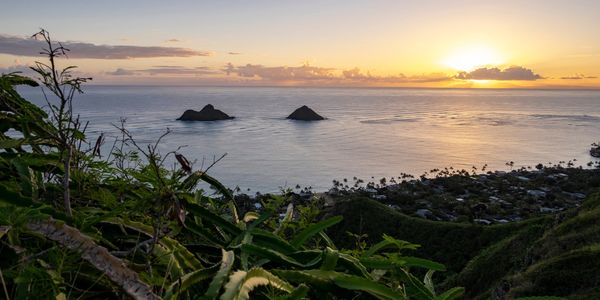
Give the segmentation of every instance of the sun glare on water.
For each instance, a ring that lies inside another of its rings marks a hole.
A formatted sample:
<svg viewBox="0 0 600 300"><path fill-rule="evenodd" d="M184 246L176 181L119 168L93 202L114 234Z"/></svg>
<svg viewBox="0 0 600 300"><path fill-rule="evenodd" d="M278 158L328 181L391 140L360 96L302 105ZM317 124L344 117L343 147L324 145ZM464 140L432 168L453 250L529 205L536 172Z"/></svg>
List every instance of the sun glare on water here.
<svg viewBox="0 0 600 300"><path fill-rule="evenodd" d="M503 63L503 60L499 54L491 48L483 46L477 46L475 47L461 48L449 55L442 63L446 66L459 71L472 71L478 67L490 65L498 65Z"/></svg>

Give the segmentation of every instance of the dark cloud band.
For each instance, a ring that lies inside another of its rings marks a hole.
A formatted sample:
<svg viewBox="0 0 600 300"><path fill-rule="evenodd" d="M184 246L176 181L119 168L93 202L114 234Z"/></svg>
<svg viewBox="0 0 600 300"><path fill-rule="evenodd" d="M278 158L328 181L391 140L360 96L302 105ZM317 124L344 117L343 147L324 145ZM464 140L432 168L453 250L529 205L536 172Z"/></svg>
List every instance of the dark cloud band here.
<svg viewBox="0 0 600 300"><path fill-rule="evenodd" d="M211 52L176 47L142 46L114 45L98 45L90 43L76 42L62 42L61 44L66 48L72 50L67 54L71 58L106 59L121 59L144 58L167 57L181 57L210 56ZM30 38L25 38L10 36L0 35L0 53L22 56L32 56L36 57L41 56L40 51L47 46L44 42Z"/></svg>
<svg viewBox="0 0 600 300"><path fill-rule="evenodd" d="M560 79L569 80L574 80L591 79L595 79L599 77L593 76L587 76L583 74L577 74L573 76L570 76L560 77Z"/></svg>
<svg viewBox="0 0 600 300"><path fill-rule="evenodd" d="M215 74L216 72L209 68L204 66L200 67L189 68L181 66L156 66L146 69L140 69L134 70L119 68L112 72L108 72L109 75L122 76L150 75L164 75L187 76L198 76Z"/></svg>

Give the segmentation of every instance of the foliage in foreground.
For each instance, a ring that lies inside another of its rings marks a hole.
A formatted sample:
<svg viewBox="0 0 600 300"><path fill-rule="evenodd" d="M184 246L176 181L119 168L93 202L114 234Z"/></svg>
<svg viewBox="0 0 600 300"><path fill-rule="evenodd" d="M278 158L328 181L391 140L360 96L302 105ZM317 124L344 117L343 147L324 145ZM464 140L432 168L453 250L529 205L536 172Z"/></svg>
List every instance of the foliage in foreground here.
<svg viewBox="0 0 600 300"><path fill-rule="evenodd" d="M54 62L68 51L61 46L54 47L47 32L41 31L37 36L47 41L50 64L38 63L34 69L40 76L40 81L51 94L47 97L49 114L22 98L14 89L17 84L36 86L37 81L15 74L1 75L0 80L0 258L1 295L9 299L121 298L152 299L241 299L256 298L279 299L327 298L334 299L374 298L381 299L455 299L464 292L460 287L441 292L434 287L432 278L435 271L444 271L443 265L428 260L402 255L406 250L415 249L416 245L386 236L372 247L346 250L337 249L324 230L341 221L341 216L318 221L311 207L294 208L285 197L273 196L263 203L264 210L238 216L235 202L229 190L202 170L194 170L184 157L174 152L160 154L157 145L139 146L124 126L120 127L122 136L115 141L111 151L102 157L100 151L104 139L101 135L94 144L86 142L85 127L71 109L73 97L86 79L74 78L70 72L73 66L60 71ZM219 197L209 197L195 186L204 181L217 190ZM175 155L182 168L170 170L164 167L165 158ZM424 277L416 277L412 271L416 268L423 270ZM287 205L286 213L281 218L278 211Z"/></svg>

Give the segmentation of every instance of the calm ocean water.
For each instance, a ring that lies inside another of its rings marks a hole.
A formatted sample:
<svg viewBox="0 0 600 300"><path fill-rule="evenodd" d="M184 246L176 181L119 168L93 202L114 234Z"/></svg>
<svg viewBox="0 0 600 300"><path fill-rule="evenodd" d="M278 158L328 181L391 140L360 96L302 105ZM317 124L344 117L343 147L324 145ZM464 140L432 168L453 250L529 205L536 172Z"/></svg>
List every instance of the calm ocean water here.
<svg viewBox="0 0 600 300"><path fill-rule="evenodd" d="M85 86L85 94L76 98L76 109L84 120L91 121L87 136L94 141L101 131L108 136L106 144L110 144L118 132L111 124L117 124L122 117L127 119L127 126L140 143L151 143L169 128L173 131L164 140L161 149L165 152L184 146L180 151L191 160L210 162L225 153L229 154L209 171L228 186L264 192L277 191L279 187L310 186L319 192L330 188L332 180L356 177L365 179L398 176L403 172L418 175L431 169L444 167L467 168L488 164L490 169L506 170L505 162L514 161L516 166L563 161L575 159L582 164L592 160L588 153L590 143L600 140L600 91L476 90L366 89L300 88L188 87L151 87ZM214 122L183 122L174 120L186 109L199 109L209 103L237 118L233 120ZM329 119L319 122L304 122L285 120L286 116L301 105L307 105ZM25 97L42 105L40 89L21 89Z"/></svg>

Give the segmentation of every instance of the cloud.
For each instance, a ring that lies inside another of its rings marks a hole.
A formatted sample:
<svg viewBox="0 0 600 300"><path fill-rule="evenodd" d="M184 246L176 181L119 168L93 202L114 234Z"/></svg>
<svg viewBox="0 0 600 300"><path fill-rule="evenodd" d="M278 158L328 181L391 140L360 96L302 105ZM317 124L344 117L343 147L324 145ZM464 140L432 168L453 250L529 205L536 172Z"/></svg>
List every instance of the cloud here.
<svg viewBox="0 0 600 300"><path fill-rule="evenodd" d="M281 66L275 67L266 67L262 65L255 65L249 64L242 66L235 66L230 63L222 70L228 75L234 74L243 78L252 78L257 80L280 81L294 81L317 82L325 84L341 85L358 83L366 85L375 84L392 84L417 83L440 82L454 79L446 74L440 73L428 74L409 76L402 74L387 76L376 76L372 75L368 72L364 73L358 68L344 70L340 70L333 68L319 67L307 65L296 67Z"/></svg>
<svg viewBox="0 0 600 300"><path fill-rule="evenodd" d="M146 46L114 45L98 45L90 43L76 42L69 41L60 43L66 48L72 50L67 54L71 58L108 59L156 58L154 57L182 57L209 56L213 54L208 51L200 51L186 48L174 47ZM37 40L30 38L24 38L4 35L0 35L0 53L22 56L31 56L36 57L43 56L40 52L47 45L42 41Z"/></svg>
<svg viewBox="0 0 600 300"><path fill-rule="evenodd" d="M32 65L30 64L17 64L6 67L0 67L0 74L19 73L24 76L30 77L36 79L40 77L38 73L31 69ZM69 69L71 75L75 77L84 77L88 78L94 76L94 74L82 71L79 68Z"/></svg>
<svg viewBox="0 0 600 300"><path fill-rule="evenodd" d="M599 77L593 76L587 76L583 74L576 74L573 76L560 77L560 79L570 80L574 80L591 79L595 79Z"/></svg>
<svg viewBox="0 0 600 300"><path fill-rule="evenodd" d="M279 81L300 80L325 80L335 78L333 71L336 69L330 68L316 67L308 65L304 65L297 67L277 66L279 67L266 67L262 65L255 65L249 64L242 66L233 66L230 62L224 70L227 74L236 73L238 76L248 78L256 78Z"/></svg>
<svg viewBox="0 0 600 300"><path fill-rule="evenodd" d="M174 38L170 39L169 39L164 42L166 43L176 43L181 42L181 40Z"/></svg>
<svg viewBox="0 0 600 300"><path fill-rule="evenodd" d="M38 74L31 69L31 65L25 64L17 63L15 64L10 66L4 67L0 67L0 74L18 73L21 75L30 77L35 78L39 76L39 74ZM73 71L75 72L72 74L81 74L78 72Z"/></svg>
<svg viewBox="0 0 600 300"><path fill-rule="evenodd" d="M106 73L110 75L121 76L125 76L134 75L136 74L135 71L131 70L123 69L124 68L119 68L112 72L111 72Z"/></svg>
<svg viewBox="0 0 600 300"><path fill-rule="evenodd" d="M6 74L16 72L24 73L30 71L30 67L26 65L16 64L18 65L14 65L6 67L0 67L0 74Z"/></svg>
<svg viewBox="0 0 600 300"><path fill-rule="evenodd" d="M407 76L401 73L397 75L385 76L373 76L368 72L365 74L358 68L351 69L342 71L342 75L344 79L355 81L368 82L391 83L418 83L439 82L451 80L452 78L447 75L443 73L437 73L417 75Z"/></svg>
<svg viewBox="0 0 600 300"><path fill-rule="evenodd" d="M240 55L243 53L237 52L228 52L229 55Z"/></svg>
<svg viewBox="0 0 600 300"><path fill-rule="evenodd" d="M38 77L39 75L29 68L29 66L23 65L13 65L15 66L4 67L0 67L0 75L3 75L13 73L18 73L19 75L29 77L34 79Z"/></svg>
<svg viewBox="0 0 600 300"><path fill-rule="evenodd" d="M462 72L458 73L455 77L456 79L465 80L522 80L531 81L540 79L544 79L539 74L535 74L532 70L519 66L512 66L505 69L501 69L497 67L489 68L486 67L477 69L473 71L469 72Z"/></svg>
<svg viewBox="0 0 600 300"><path fill-rule="evenodd" d="M199 76L212 74L216 74L218 72L208 67L203 66L190 68L181 66L153 66L152 68L144 69L138 69L134 70L130 69L119 68L112 72L107 72L108 75L121 76L127 76L150 75L166 75L189 76Z"/></svg>

